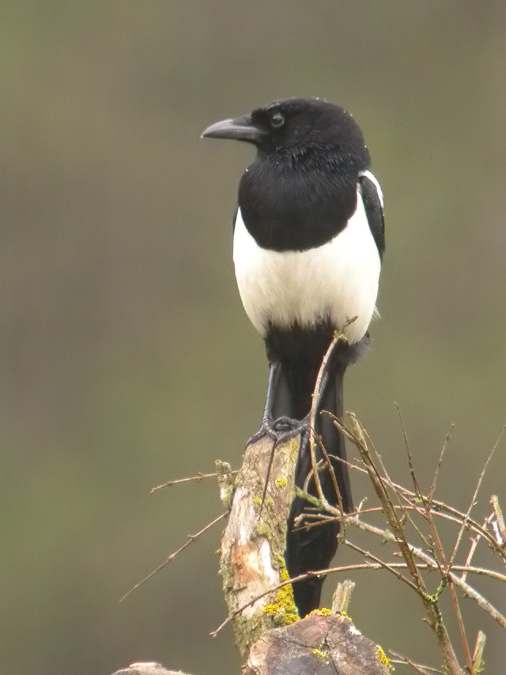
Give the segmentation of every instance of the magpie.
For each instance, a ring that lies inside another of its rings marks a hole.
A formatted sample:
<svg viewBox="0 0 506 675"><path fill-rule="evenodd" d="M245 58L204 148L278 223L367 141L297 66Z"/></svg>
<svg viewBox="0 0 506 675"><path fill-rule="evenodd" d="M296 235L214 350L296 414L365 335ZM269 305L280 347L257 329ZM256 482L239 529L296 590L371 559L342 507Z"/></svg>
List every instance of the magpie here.
<svg viewBox="0 0 506 675"><path fill-rule="evenodd" d="M240 296L248 318L264 340L269 367L266 403L261 427L254 439L268 433L277 441L305 430L319 367L336 331L343 335L328 363L318 399L318 412L327 411L339 418L343 416L343 380L346 368L363 353L369 338L368 328L375 311L381 265L385 246L382 189L370 169L370 156L360 127L347 110L320 98L292 98L276 101L241 116L211 124L201 137L244 141L256 146L256 157L240 178L237 205L233 220L233 259ZM296 496L290 515L285 557L290 576L327 567L336 551L339 525L335 522L312 528L294 527L294 521L308 503ZM321 484L328 500L350 512L353 506L346 457L343 433L336 430L329 415L318 414L316 431L328 454L340 492L338 498L329 468L321 474ZM305 580L294 584L295 600L301 617L319 606L323 578ZM307 432L302 434L295 483L314 493Z"/></svg>

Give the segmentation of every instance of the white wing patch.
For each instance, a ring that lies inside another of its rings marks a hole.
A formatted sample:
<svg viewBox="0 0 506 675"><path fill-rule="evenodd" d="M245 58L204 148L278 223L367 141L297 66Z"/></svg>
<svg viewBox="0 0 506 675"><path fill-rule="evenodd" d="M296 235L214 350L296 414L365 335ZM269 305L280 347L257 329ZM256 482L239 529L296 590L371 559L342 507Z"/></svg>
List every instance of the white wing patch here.
<svg viewBox="0 0 506 675"><path fill-rule="evenodd" d="M360 172L358 176L363 176L369 179L373 183L375 187L381 204L381 208L384 209L384 199L382 190L381 186L379 182L372 172L365 170L367 171Z"/></svg>
<svg viewBox="0 0 506 675"><path fill-rule="evenodd" d="M302 326L309 326L329 318L336 328L342 328L350 320L357 317L344 331L351 342L357 342L365 335L375 309L381 263L377 248L370 230L359 187L357 191L357 208L344 229L330 241L324 245L303 251L279 252L261 248L245 227L239 208L237 214L234 233L233 254L236 277L242 302L249 319L260 334L265 335L269 323L282 327L288 327L296 322Z"/></svg>

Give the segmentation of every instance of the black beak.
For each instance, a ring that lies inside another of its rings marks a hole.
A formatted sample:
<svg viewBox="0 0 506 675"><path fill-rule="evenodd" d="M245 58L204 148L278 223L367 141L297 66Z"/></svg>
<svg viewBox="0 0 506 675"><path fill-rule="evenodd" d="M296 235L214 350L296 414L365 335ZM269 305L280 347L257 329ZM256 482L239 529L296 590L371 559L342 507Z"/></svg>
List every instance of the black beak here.
<svg viewBox="0 0 506 675"><path fill-rule="evenodd" d="M253 143L258 143L267 133L253 124L250 115L244 115L234 119L226 119L211 125L201 134L201 138L233 139Z"/></svg>

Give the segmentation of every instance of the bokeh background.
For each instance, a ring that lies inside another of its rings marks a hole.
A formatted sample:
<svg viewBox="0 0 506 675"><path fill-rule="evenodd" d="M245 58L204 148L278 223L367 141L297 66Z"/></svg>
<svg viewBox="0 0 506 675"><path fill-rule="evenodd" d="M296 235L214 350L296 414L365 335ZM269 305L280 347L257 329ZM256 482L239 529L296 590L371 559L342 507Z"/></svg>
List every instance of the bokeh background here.
<svg viewBox="0 0 506 675"><path fill-rule="evenodd" d="M257 427L263 403L265 372L263 347L243 313L235 287L231 258L231 218L239 174L251 158L251 149L234 143L201 142L198 135L207 124L279 97L316 94L346 105L363 126L386 197L388 240L379 305L383 320L374 323L372 351L347 376L347 405L359 413L396 477L408 480L394 400L399 402L422 479L428 480L450 422L457 423L439 493L457 506L466 507L482 462L506 418L505 64L506 3L496 0L345 2L336 0L257 2L188 0L69 3L32 1L2 4L0 28L0 171L1 243L0 249L1 443L0 669L2 673L105 674L134 660L158 660L198 675L237 673L239 664L229 631L212 641L206 635L225 615L217 571L217 529L122 605L117 600L131 585L221 509L214 483L177 488L149 497L149 487L164 480L212 469L216 457L239 464L244 441ZM350 611L360 630L384 645L436 665L439 660L416 598L386 575L361 573ZM488 634L487 673L504 673L504 644L494 623L465 601L464 608L471 633L481 626ZM506 493L505 444L495 458L477 513L484 516L490 492ZM504 596L495 585L477 583L504 609ZM355 554L342 550L339 560L351 562ZM367 488L355 479L357 496Z"/></svg>

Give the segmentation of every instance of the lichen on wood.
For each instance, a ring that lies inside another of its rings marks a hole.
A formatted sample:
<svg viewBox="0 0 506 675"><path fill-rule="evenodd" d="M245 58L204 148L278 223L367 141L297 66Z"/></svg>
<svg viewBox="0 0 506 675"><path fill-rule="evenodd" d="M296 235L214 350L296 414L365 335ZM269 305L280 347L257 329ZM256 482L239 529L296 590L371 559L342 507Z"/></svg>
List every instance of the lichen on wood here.
<svg viewBox="0 0 506 675"><path fill-rule="evenodd" d="M337 615L324 616L313 614L293 625L271 630L263 634L251 648L247 663L243 670L243 675L322 675L386 675L391 672L390 662L380 647L359 632L348 618Z"/></svg>
<svg viewBox="0 0 506 675"><path fill-rule="evenodd" d="M265 500L262 507L262 499L273 443L270 438L265 437L246 448L243 464L235 479L235 488L232 498L229 520L222 538L220 569L225 597L230 614L271 588L288 578L284 557L286 545L287 521L295 493L294 481L300 438L296 436L275 448ZM236 642L243 656L247 655L250 647L264 631L277 626L293 624L299 617L290 584L275 592L261 598L234 617L233 625Z"/></svg>

